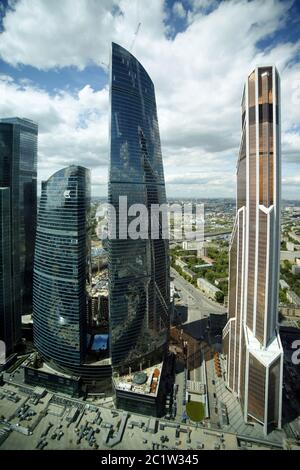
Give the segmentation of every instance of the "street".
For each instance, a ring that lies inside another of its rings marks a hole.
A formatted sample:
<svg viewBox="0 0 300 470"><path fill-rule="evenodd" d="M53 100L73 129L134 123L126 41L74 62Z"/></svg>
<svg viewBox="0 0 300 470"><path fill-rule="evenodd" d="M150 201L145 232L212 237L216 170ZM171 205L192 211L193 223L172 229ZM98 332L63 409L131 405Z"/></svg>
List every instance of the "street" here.
<svg viewBox="0 0 300 470"><path fill-rule="evenodd" d="M187 318L182 322L185 324L195 322L208 317L212 313L218 313L222 314L226 312L225 307L209 299L202 294L200 290L195 287L178 274L175 269L171 268L171 275L174 279L174 285L179 291L182 302L187 308Z"/></svg>

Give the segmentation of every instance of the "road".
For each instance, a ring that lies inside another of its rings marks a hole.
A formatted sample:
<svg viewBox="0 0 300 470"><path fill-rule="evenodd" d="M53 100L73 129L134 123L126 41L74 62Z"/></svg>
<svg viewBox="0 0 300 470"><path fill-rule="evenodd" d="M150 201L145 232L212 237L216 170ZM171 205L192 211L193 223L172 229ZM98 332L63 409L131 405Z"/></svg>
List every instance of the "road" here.
<svg viewBox="0 0 300 470"><path fill-rule="evenodd" d="M219 313L221 314L227 312L223 305L221 305L209 299L202 294L200 290L195 287L178 274L175 269L171 268L171 275L174 279L174 285L180 292L182 302L187 308L187 319L182 323L189 323L200 320L209 316L210 313Z"/></svg>

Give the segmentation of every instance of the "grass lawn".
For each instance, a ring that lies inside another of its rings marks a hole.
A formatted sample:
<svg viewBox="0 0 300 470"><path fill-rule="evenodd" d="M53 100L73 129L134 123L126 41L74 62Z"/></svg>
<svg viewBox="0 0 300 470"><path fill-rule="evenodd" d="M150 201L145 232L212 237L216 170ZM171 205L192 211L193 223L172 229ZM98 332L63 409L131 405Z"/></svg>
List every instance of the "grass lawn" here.
<svg viewBox="0 0 300 470"><path fill-rule="evenodd" d="M204 404L200 402L191 401L186 404L186 411L188 416L192 421L199 422L203 420L205 416L205 409Z"/></svg>

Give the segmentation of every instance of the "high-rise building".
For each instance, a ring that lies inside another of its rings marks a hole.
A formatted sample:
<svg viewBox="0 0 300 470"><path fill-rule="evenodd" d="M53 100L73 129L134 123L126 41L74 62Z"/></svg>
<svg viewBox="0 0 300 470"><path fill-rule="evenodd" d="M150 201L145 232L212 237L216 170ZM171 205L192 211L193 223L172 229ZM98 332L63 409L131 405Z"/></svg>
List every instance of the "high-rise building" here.
<svg viewBox="0 0 300 470"><path fill-rule="evenodd" d="M13 313L12 292L11 259L11 224L10 201L10 188L0 188L0 339L5 342L6 352L8 355L13 351L15 342L14 321Z"/></svg>
<svg viewBox="0 0 300 470"><path fill-rule="evenodd" d="M229 320L223 331L224 352L227 356L227 378L228 386L239 398L242 406L245 422L255 420L263 425L266 434L271 426L281 427L283 358L283 352L277 328L280 238L281 149L280 136L280 79L275 66L263 66L255 68L246 81L242 101L242 136L237 167L237 212L230 245L229 298Z"/></svg>
<svg viewBox="0 0 300 470"><path fill-rule="evenodd" d="M116 210L116 237L109 240L108 249L109 279L110 345L113 368L123 371L129 366L133 370L162 360L167 345L169 325L169 274L168 241L162 237L162 221L161 216L156 239L152 239L150 233L151 223L149 211L148 228L137 240L127 236L127 228L135 217L127 214L127 209L134 204L141 204L149 210L152 204L166 204L165 186L156 106L154 86L148 74L135 57L122 47L113 43L111 57L110 82L110 162L109 185L109 202ZM120 196L127 196L127 208L122 207Z"/></svg>
<svg viewBox="0 0 300 470"><path fill-rule="evenodd" d="M0 197L1 201L0 218L1 235L0 250L0 339L4 340L6 344L7 354L10 354L21 335L21 315L31 313L32 305L32 285L33 259L36 223L37 195L36 187L37 167L37 145L38 125L27 119L14 118L0 119Z"/></svg>
<svg viewBox="0 0 300 470"><path fill-rule="evenodd" d="M38 215L34 268L33 297L33 315L34 343L44 359L63 368L72 370L84 363L87 345L86 288L88 269L89 246L88 221L88 213L90 205L90 171L80 166L70 166L57 172L46 181L42 183L42 189Z"/></svg>

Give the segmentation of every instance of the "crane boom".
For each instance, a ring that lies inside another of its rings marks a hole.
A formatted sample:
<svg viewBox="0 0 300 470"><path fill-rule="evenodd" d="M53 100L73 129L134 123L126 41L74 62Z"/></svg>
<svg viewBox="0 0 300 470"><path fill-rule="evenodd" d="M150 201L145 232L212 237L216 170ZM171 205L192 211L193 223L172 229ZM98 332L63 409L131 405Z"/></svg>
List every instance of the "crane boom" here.
<svg viewBox="0 0 300 470"><path fill-rule="evenodd" d="M135 43L136 38L138 34L139 30L141 26L141 22L139 22L137 26L136 31L135 31L133 39L129 50L131 51L129 52L131 52Z"/></svg>

